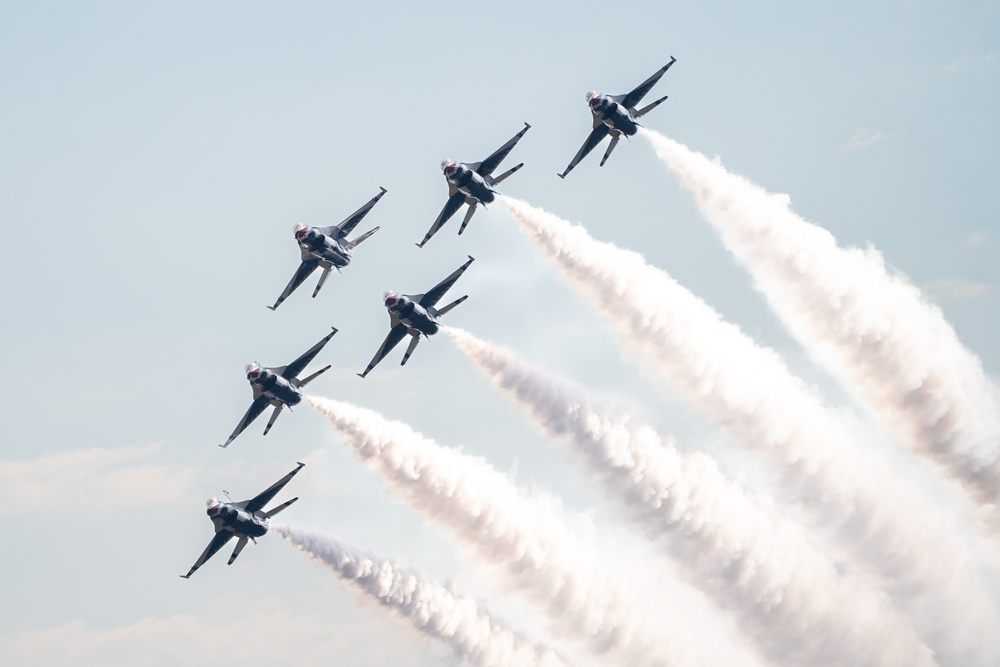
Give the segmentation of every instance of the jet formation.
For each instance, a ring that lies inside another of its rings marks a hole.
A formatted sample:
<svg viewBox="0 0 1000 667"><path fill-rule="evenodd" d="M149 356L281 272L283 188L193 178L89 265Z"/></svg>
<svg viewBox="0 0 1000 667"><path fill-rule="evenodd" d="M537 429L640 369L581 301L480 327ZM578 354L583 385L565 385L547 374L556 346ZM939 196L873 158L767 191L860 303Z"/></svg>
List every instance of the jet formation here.
<svg viewBox="0 0 1000 667"><path fill-rule="evenodd" d="M274 312L317 268L323 271L312 295L315 299L333 270L341 271L351 263L353 249L379 231L379 225L351 240L347 238L388 191L380 186L380 192L337 225L318 227L295 224L293 235L299 247L301 260L298 268L270 309ZM408 334L411 338L401 362L404 366L421 339L436 334L441 326L439 319L467 299L467 294L439 309L436 305L475 260L470 254L467 261L427 292L420 294L401 294L394 291L386 291L381 298L390 318L390 331L365 370L357 374L364 379ZM481 162L442 161L441 167L449 189L448 201L418 246L422 248L464 204L469 206L457 234L463 233L479 205L485 206L495 200L499 184L523 167L523 161L494 178L493 173L531 127L526 121L524 128ZM332 367L327 365L303 378L298 378L338 331L332 326L332 331L287 366L265 367L254 361L243 369L254 393L251 405L222 447L226 448L270 405L274 409L263 432L266 436L284 408L291 408L301 403L304 387ZM184 578L188 578L235 536L238 542L228 562L232 564L248 542L267 534L269 519L297 501L296 497L270 510L263 509L305 464L299 462L297 467L276 483L250 500L238 502L210 499L206 510L215 527L215 536ZM638 120L666 100L665 96L640 109L635 108L677 59L671 57L670 61L632 91L623 95L606 95L593 91L587 92L586 99L593 117L593 130L560 177L564 177L608 135L612 138L599 166L604 165L622 136L632 137L640 126Z"/></svg>

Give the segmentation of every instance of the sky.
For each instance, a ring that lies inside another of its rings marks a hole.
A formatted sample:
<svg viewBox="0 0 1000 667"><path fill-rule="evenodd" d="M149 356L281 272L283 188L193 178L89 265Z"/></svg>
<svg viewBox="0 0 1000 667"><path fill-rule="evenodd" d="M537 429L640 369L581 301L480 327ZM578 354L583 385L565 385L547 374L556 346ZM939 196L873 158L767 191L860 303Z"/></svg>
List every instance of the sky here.
<svg viewBox="0 0 1000 667"><path fill-rule="evenodd" d="M381 292L422 293L473 255L477 259L452 291L471 296L447 321L620 403L762 492L775 493L766 463L652 377L640 356L623 346L591 306L567 285L499 203L478 212L460 238L457 217L422 249L415 248L447 199L440 160L480 161L529 122L532 127L504 164L526 164L501 191L585 227L594 238L640 252L760 343L776 350L797 375L886 443L865 409L791 337L675 177L642 138L622 143L603 168L592 154L564 180L557 178L591 129L584 92L625 93L675 56L677 60L650 95L670 97L644 124L790 200L796 213L830 231L844 247L872 247L934 303L993 380L1000 374L1000 189L1000 8L994 3L873 2L639 3L368 3L345 10L328 3L0 3L0 268L6 313L0 332L5 371L0 486L5 551L0 583L0 662L7 664L202 664L222 658L248 664L436 665L455 661L449 648L392 617L272 534L247 548L231 568L220 553L188 581L180 579L212 537L202 501L227 489L236 499L252 497L303 461L307 465L281 495L302 497L281 519L388 557L477 598L515 628L571 652L572 641L550 635L537 608L498 585L495 572L400 497L353 456L325 418L303 403L262 437L263 419L224 450L219 448L251 401L243 364L285 365L335 326L340 330L315 362L334 366L310 391L378 411L447 446L484 459L525 489L555 496L626 557L654 569L662 566L660 553L629 526L583 470L504 398L445 335L423 342L403 369L398 349L364 380L357 378L388 330ZM358 229L382 226L313 300L309 280L275 312L267 310L298 266L293 224L336 224L378 192L389 191ZM962 506L929 464L896 455L887 443L883 455L940 502ZM717 610L705 624L724 641L735 634L732 618ZM650 594L668 596L670 582L657 582Z"/></svg>

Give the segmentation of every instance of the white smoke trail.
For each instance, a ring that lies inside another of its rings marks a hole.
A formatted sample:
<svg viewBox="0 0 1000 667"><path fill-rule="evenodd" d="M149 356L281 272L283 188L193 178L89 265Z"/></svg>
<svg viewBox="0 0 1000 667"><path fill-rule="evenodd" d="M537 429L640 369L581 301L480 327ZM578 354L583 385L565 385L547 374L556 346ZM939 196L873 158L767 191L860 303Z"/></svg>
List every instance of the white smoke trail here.
<svg viewBox="0 0 1000 667"><path fill-rule="evenodd" d="M841 249L832 234L791 212L787 195L772 194L703 155L645 128L641 132L695 198L699 207L731 252L750 270L756 286L792 333L824 367L869 403L883 422L921 454L938 462L980 502L996 506L1000 497L1000 393L984 373L978 358L963 346L939 309L922 298L920 291L901 276L890 274L877 250Z"/></svg>
<svg viewBox="0 0 1000 667"><path fill-rule="evenodd" d="M550 648L530 641L493 617L472 598L458 595L448 588L401 566L389 559L365 555L347 545L329 537L285 526L275 526L272 528L299 549L330 568L343 580L352 584L362 593L406 618L420 631L451 646L458 656L479 667L565 667L566 663Z"/></svg>
<svg viewBox="0 0 1000 667"><path fill-rule="evenodd" d="M773 350L761 347L661 270L647 264L639 254L594 240L584 229L511 197L499 196L523 230L560 269L567 282L587 298L626 344L643 355L644 365L683 393L692 403L750 447L768 453L783 470L785 486L809 507L823 527L831 527L837 537L870 571L879 574L897 606L907 613L944 665L1000 665L1000 619L966 547L943 511L930 508L915 490L896 475L884 460L861 448L854 435L824 407L813 390L792 374Z"/></svg>
<svg viewBox="0 0 1000 667"><path fill-rule="evenodd" d="M692 583L708 591L720 605L734 611L744 629L756 639L762 651L777 664L816 665L936 665L929 649L920 641L909 622L886 604L886 600L852 579L838 575L830 561L810 544L801 530L726 478L710 457L700 453L682 455L671 440L663 438L649 426L632 419L626 412L598 406L585 392L524 362L509 350L482 341L463 330L445 329L466 355L551 436L567 438L584 457L590 469L602 478L607 490L625 505L634 519L650 536L674 535L680 539L674 554L685 568Z"/></svg>
<svg viewBox="0 0 1000 667"><path fill-rule="evenodd" d="M485 461L436 444L399 422L389 420L375 412L343 402L310 396L306 400L328 418L358 456L378 472L398 492L425 515L441 523L482 558L505 567L510 584L529 596L548 614L553 632L570 639L584 642L593 651L610 659L640 665L707 665L720 663L719 647L680 613L673 619L662 616L666 610L656 605L656 615L647 611L659 600L649 594L650 581L644 591L634 590L619 574L630 570L622 564L599 562L594 547L572 533L556 500L546 496L526 496ZM753 660L745 659L737 662L755 664Z"/></svg>

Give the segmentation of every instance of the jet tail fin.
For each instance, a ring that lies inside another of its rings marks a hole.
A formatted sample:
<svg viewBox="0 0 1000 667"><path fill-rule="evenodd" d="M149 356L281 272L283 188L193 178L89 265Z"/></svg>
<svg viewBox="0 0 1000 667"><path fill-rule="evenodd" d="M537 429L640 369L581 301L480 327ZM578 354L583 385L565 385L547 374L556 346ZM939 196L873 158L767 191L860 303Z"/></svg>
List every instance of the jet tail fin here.
<svg viewBox="0 0 1000 667"><path fill-rule="evenodd" d="M663 97L655 101L639 110L634 113L635 118L640 118L646 114L651 111L668 98L668 96L663 96Z"/></svg>
<svg viewBox="0 0 1000 667"><path fill-rule="evenodd" d="M249 539L245 536L241 536L227 564L230 565L234 562L247 543Z"/></svg>
<svg viewBox="0 0 1000 667"><path fill-rule="evenodd" d="M608 159L614 149L617 145L619 141L621 136L620 134L615 134L612 138L610 143L601 161L599 166L603 166Z"/></svg>
<svg viewBox="0 0 1000 667"><path fill-rule="evenodd" d="M351 241L346 244L349 249L352 249L359 245L364 241L370 237L380 229L380 226L376 226L376 227L372 229Z"/></svg>
<svg viewBox="0 0 1000 667"><path fill-rule="evenodd" d="M319 370L307 377L301 380L298 380L297 383L299 387L304 387L323 373L328 370L333 366L328 365L323 368Z"/></svg>
<svg viewBox="0 0 1000 667"><path fill-rule="evenodd" d="M271 510L264 512L266 518L270 519L272 517L276 515L291 505L300 498L296 497L278 506Z"/></svg>

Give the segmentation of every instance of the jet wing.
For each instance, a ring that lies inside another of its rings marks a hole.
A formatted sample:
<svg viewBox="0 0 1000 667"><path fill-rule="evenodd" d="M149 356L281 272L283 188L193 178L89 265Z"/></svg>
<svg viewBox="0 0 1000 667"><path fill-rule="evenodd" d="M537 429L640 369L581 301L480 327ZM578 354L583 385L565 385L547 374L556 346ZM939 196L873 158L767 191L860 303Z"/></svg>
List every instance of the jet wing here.
<svg viewBox="0 0 1000 667"><path fill-rule="evenodd" d="M641 84L618 100L617 97L613 98L628 109L634 108L658 81L677 59L671 57L671 61L660 69Z"/></svg>
<svg viewBox="0 0 1000 667"><path fill-rule="evenodd" d="M255 420L265 410L269 403L269 399L265 396L258 396L253 402L237 426L227 440L221 447L225 448Z"/></svg>
<svg viewBox="0 0 1000 667"><path fill-rule="evenodd" d="M408 328L405 324L399 323L393 326L382 344L368 365L365 371L359 375L364 378L407 334Z"/></svg>
<svg viewBox="0 0 1000 667"><path fill-rule="evenodd" d="M341 238L346 238L381 198L386 193L386 189L380 187L380 193L371 199L360 208L337 225L327 228L323 228L323 232L328 235Z"/></svg>
<svg viewBox="0 0 1000 667"><path fill-rule="evenodd" d="M428 308L436 305L444 295L471 264L474 260L473 256L469 256L468 261L461 266L446 278L420 297L418 301L421 306Z"/></svg>
<svg viewBox="0 0 1000 667"><path fill-rule="evenodd" d="M435 235L438 231L457 211L465 202L466 195L456 190L450 196L442 210L430 229L425 235L424 239L417 245L422 247L431 237Z"/></svg>
<svg viewBox="0 0 1000 667"><path fill-rule="evenodd" d="M263 509L274 497L301 469L305 464L299 462L296 468L271 486L250 500L240 503L248 512L253 513Z"/></svg>
<svg viewBox="0 0 1000 667"><path fill-rule="evenodd" d="M474 168L480 175L485 176L491 175L520 139L530 128L529 124L525 121L525 127L512 138Z"/></svg>
<svg viewBox="0 0 1000 667"><path fill-rule="evenodd" d="M281 369L273 369L287 379L296 378L315 357L338 331L335 327L332 331L306 352L290 364Z"/></svg>
<svg viewBox="0 0 1000 667"><path fill-rule="evenodd" d="M277 308L285 299L311 275L319 265L319 260L311 256L307 256L301 263L299 267L276 301L274 305L269 307L273 310Z"/></svg>
<svg viewBox="0 0 1000 667"><path fill-rule="evenodd" d="M609 134L609 127L602 123L595 126L578 152L571 161L564 172L558 175L563 178L587 155Z"/></svg>
<svg viewBox="0 0 1000 667"><path fill-rule="evenodd" d="M232 539L235 534L224 529L223 531L217 532L204 551L186 575L180 575L184 578L188 578L208 560Z"/></svg>

